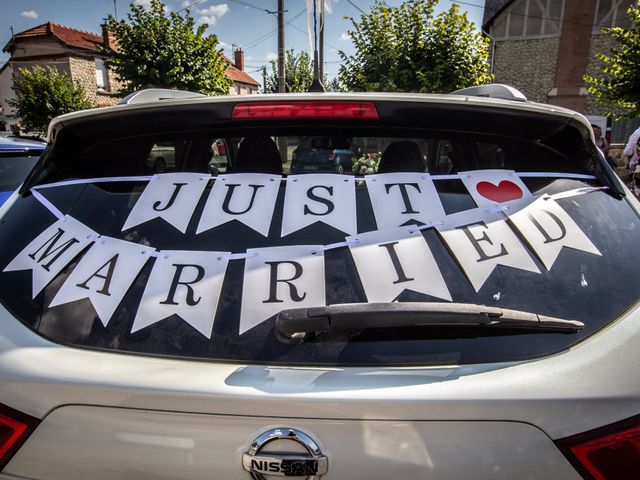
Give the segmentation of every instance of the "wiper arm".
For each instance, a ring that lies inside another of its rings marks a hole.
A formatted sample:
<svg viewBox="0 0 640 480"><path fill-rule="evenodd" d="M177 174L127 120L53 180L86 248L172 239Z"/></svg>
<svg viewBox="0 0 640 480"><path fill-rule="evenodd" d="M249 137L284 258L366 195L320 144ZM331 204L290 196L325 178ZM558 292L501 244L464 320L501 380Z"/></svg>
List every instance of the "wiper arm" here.
<svg viewBox="0 0 640 480"><path fill-rule="evenodd" d="M533 313L473 304L455 303L402 302L398 303L367 303L339 304L323 307L289 309L281 311L276 318L276 334L283 343L296 343L303 340L306 334L337 332L352 330L379 329L387 329L407 327L457 327L464 328L473 327L493 329L521 330L525 333L536 332L576 333L584 327L583 322L544 316Z"/></svg>

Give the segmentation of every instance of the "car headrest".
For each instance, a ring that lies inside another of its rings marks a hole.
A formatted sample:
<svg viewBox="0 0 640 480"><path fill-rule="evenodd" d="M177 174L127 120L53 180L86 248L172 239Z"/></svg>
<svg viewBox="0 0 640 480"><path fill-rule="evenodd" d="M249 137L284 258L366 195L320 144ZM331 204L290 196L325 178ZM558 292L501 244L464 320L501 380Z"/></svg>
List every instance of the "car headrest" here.
<svg viewBox="0 0 640 480"><path fill-rule="evenodd" d="M397 141L389 144L382 154L377 173L404 172L421 172L425 171L425 166L421 158L419 147L414 142L408 141Z"/></svg>
<svg viewBox="0 0 640 480"><path fill-rule="evenodd" d="M278 148L274 141L268 136L248 136L243 139L238 150L233 167L233 172L238 173L255 173L282 174L282 162Z"/></svg>

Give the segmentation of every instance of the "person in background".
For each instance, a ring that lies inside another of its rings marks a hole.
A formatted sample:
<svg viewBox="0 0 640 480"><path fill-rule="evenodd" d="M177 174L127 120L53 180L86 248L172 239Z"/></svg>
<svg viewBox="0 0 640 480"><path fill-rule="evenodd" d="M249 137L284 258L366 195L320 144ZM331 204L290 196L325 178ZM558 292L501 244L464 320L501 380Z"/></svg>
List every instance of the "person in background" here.
<svg viewBox="0 0 640 480"><path fill-rule="evenodd" d="M614 170L617 166L614 160L609 155L609 151L610 147L609 143L606 139L602 134L602 130L600 126L595 124L591 124L595 139L595 143L598 148L602 151L607 162Z"/></svg>
<svg viewBox="0 0 640 480"><path fill-rule="evenodd" d="M637 164L638 156L636 150L637 143L640 138L640 127L633 132L629 138L627 143L623 151L623 155L627 158L627 168L632 170L635 168L635 164ZM632 160L634 164L634 168L631 168Z"/></svg>

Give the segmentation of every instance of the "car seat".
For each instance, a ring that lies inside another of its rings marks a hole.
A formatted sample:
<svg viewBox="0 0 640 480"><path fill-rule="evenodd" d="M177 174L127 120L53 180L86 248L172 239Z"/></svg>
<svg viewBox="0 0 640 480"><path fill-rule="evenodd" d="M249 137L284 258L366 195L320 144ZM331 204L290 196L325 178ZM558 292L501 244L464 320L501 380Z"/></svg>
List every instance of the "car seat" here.
<svg viewBox="0 0 640 480"><path fill-rule="evenodd" d="M378 168L377 173L404 172L425 172L425 166L421 156L419 148L414 142L408 141L397 141L389 144L383 152Z"/></svg>
<svg viewBox="0 0 640 480"><path fill-rule="evenodd" d="M277 146L273 140L267 136L247 136L242 141L239 147L233 167L233 173L264 173L281 175L283 171L281 157Z"/></svg>

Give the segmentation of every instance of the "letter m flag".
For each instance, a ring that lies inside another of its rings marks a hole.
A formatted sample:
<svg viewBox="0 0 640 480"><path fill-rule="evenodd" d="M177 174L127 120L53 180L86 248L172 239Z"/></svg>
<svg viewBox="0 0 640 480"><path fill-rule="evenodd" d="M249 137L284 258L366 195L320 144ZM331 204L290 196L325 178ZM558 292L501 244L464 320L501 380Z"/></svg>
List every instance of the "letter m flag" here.
<svg viewBox="0 0 640 480"><path fill-rule="evenodd" d="M32 290L34 298L82 251L97 237L96 233L71 217L67 216L50 226L37 237L25 248L4 268L4 272L11 271L32 270L33 274Z"/></svg>

